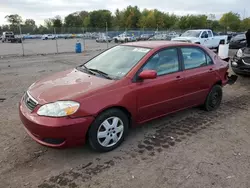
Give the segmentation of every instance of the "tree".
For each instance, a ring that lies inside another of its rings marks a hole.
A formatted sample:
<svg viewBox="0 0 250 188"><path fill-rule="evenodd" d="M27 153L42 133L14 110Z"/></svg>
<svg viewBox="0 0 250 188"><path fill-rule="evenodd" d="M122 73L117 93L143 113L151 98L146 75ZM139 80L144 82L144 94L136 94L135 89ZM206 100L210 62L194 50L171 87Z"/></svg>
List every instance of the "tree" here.
<svg viewBox="0 0 250 188"><path fill-rule="evenodd" d="M52 19L52 24L54 28L61 28L63 24L62 25L62 20L60 16L58 15L56 16L54 16L56 17Z"/></svg>
<svg viewBox="0 0 250 188"><path fill-rule="evenodd" d="M24 25L29 26L35 27L36 25L34 20L32 19L26 19L24 23Z"/></svg>
<svg viewBox="0 0 250 188"><path fill-rule="evenodd" d="M240 16L238 13L230 12L224 14L223 15L220 20L220 22L219 20L220 24L225 28L225 30L231 29L230 30L234 31L238 31L240 27L241 23Z"/></svg>
<svg viewBox="0 0 250 188"><path fill-rule="evenodd" d="M21 16L20 16L17 14L13 14L11 15L7 15L6 14L5 19L7 19L8 22L12 25L18 25L22 23L22 19Z"/></svg>
<svg viewBox="0 0 250 188"><path fill-rule="evenodd" d="M103 30L106 26L106 22L109 28L110 26L111 28L112 19L111 12L108 10L96 10L98 11L94 11L90 12L89 17L89 26L93 28L103 28Z"/></svg>
<svg viewBox="0 0 250 188"><path fill-rule="evenodd" d="M88 12L86 11L82 11L80 12L75 12L70 14L65 17L64 22L64 26L67 27L82 27L84 26L84 22L85 18L89 17L88 16Z"/></svg>
<svg viewBox="0 0 250 188"><path fill-rule="evenodd" d="M48 28L41 25L36 29L36 33L41 34L46 34L52 32L48 30Z"/></svg>
<svg viewBox="0 0 250 188"><path fill-rule="evenodd" d="M46 28L51 29L53 26L52 19L48 18L50 19L46 19L44 20L45 26Z"/></svg>
<svg viewBox="0 0 250 188"><path fill-rule="evenodd" d="M203 28L207 27L207 16L205 15L188 15L180 17L179 24L180 29L196 29Z"/></svg>
<svg viewBox="0 0 250 188"><path fill-rule="evenodd" d="M124 28L125 27L124 22L124 12L119 10L120 9L116 9L114 17L112 19L112 26L117 29L122 28Z"/></svg>
<svg viewBox="0 0 250 188"><path fill-rule="evenodd" d="M241 30L245 31L249 29L250 29L250 17L248 18L243 19L241 23L241 28L240 26Z"/></svg>
<svg viewBox="0 0 250 188"><path fill-rule="evenodd" d="M1 34L1 33L9 30L9 25L3 25L1 26L0 27L0 36Z"/></svg>
<svg viewBox="0 0 250 188"><path fill-rule="evenodd" d="M124 11L124 26L127 28L137 28L139 20L141 16L141 13L138 7L137 6L131 7L133 6L128 6Z"/></svg>
<svg viewBox="0 0 250 188"><path fill-rule="evenodd" d="M86 17L85 17L83 21L83 25L84 27L88 27L90 24L90 17L88 16Z"/></svg>

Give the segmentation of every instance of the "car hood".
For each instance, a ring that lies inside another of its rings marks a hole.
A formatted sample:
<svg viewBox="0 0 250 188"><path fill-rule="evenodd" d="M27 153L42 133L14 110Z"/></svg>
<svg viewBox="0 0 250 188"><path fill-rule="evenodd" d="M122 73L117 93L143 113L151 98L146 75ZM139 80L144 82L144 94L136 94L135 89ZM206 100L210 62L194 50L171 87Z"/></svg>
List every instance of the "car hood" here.
<svg viewBox="0 0 250 188"><path fill-rule="evenodd" d="M190 41L197 40L197 38L195 37L176 37L171 39L173 40L171 41Z"/></svg>
<svg viewBox="0 0 250 188"><path fill-rule="evenodd" d="M73 100L77 97L89 94L98 90L108 85L112 84L115 80L110 80L92 75L87 74L76 69L71 69L66 71L65 71L54 74L36 82L31 85L28 90L30 95L37 100L39 104L42 104L52 102L59 100Z"/></svg>

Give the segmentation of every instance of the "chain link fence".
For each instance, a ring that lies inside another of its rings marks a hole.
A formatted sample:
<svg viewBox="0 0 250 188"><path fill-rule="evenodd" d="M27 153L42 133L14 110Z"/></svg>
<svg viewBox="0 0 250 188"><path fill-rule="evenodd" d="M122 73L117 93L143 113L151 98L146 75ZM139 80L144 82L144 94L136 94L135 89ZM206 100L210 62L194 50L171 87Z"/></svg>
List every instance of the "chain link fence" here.
<svg viewBox="0 0 250 188"><path fill-rule="evenodd" d="M129 42L130 40L126 41L118 41L115 37L119 35L126 36L130 37L131 41L140 40L171 40L171 38L179 36L183 31L179 30L175 30L151 29L144 28L140 29L112 28L64 28L66 27L58 28L47 28L42 26L38 27L26 26L11 26L9 31L4 31L0 41L0 56L14 56L37 55L46 54L69 53L74 53L75 49L76 43L80 42L82 47L82 52L91 51L103 50L113 46L120 42Z"/></svg>

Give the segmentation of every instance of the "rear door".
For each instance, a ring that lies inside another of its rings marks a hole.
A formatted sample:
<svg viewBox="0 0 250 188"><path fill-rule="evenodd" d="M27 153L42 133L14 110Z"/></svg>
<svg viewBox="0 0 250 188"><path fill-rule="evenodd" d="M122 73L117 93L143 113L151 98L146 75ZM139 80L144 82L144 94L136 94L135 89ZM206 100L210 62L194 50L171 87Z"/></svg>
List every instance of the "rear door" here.
<svg viewBox="0 0 250 188"><path fill-rule="evenodd" d="M183 90L185 90L185 100L186 106L193 106L198 105L204 103L204 102L209 91L212 86L216 81L217 77L215 69L216 68L211 58L202 48L198 47L190 46L191 47L186 46L188 47L181 47L180 49L182 56L183 60L184 78L185 78L184 83Z"/></svg>

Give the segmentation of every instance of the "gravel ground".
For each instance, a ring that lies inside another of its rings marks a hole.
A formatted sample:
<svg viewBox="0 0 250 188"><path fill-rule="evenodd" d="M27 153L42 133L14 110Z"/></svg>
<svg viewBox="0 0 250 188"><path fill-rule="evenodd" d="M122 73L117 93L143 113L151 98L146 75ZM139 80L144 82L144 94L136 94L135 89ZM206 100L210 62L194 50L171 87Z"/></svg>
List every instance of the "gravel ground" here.
<svg viewBox="0 0 250 188"><path fill-rule="evenodd" d="M14 57L0 59L0 107L1 111L0 134L0 188L88 188L136 188L140 187L147 188L161 188L165 187L178 188L229 188L250 188L250 136L249 117L250 107L250 83L248 77L240 77L236 84L224 87L224 97L220 108L214 112L206 112L196 108L190 109L153 121L131 130L129 136L121 146L112 152L100 154L92 151L87 145L82 147L61 150L44 147L34 142L25 132L18 116L18 103L21 97L28 87L36 80L58 71L65 70L81 63L99 52L92 51L81 54L68 54L24 57L20 58Z"/></svg>

